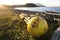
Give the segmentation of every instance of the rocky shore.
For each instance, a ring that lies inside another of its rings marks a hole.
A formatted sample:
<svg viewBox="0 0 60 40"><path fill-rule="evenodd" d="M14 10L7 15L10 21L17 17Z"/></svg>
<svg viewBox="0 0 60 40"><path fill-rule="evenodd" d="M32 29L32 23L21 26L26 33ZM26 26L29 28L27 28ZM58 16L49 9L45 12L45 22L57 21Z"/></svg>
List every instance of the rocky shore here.
<svg viewBox="0 0 60 40"><path fill-rule="evenodd" d="M60 26L60 14L56 13L53 13L47 12L48 13L44 12L38 12L30 11L26 10L28 11L23 10L19 10L11 9L0 9L0 40L49 40L52 36L54 31ZM22 20L19 18L19 15L22 13L27 14L33 16L37 15L44 18L47 22L49 27L48 31L47 32L47 33L40 37L31 37L31 35L27 32L26 27L26 23ZM58 19L59 21L57 21Z"/></svg>

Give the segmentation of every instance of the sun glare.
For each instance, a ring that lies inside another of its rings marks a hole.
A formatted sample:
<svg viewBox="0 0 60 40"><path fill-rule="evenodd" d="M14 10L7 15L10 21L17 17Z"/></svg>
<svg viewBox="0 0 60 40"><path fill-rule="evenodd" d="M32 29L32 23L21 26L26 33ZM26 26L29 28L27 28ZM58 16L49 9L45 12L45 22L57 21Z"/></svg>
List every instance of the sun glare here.
<svg viewBox="0 0 60 40"><path fill-rule="evenodd" d="M0 0L0 5L3 4L9 5L20 4L24 4L26 2L22 0Z"/></svg>

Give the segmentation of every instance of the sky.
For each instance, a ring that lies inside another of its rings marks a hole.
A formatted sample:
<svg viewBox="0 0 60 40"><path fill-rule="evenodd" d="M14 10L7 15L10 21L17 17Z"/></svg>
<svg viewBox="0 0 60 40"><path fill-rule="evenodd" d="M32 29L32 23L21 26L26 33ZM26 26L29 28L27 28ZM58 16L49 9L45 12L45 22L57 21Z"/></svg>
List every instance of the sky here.
<svg viewBox="0 0 60 40"><path fill-rule="evenodd" d="M19 4L31 3L40 3L44 5L50 7L54 7L52 6L56 7L60 7L60 0L0 0L0 4L12 5Z"/></svg>

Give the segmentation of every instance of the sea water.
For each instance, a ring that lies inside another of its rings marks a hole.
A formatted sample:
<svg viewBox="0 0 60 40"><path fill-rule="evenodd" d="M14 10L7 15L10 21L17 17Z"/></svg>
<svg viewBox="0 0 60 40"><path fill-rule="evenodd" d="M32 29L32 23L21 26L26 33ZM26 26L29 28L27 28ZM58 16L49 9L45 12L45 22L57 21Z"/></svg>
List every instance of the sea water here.
<svg viewBox="0 0 60 40"><path fill-rule="evenodd" d="M24 10L34 11L41 12L50 11L59 12L60 14L60 7L17 7L13 9Z"/></svg>

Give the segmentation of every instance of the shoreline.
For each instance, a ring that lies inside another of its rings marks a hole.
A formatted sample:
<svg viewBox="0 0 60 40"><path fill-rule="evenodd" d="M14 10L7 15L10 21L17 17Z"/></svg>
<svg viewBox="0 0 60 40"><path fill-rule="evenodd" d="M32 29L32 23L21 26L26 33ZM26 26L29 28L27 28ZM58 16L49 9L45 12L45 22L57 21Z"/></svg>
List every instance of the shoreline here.
<svg viewBox="0 0 60 40"><path fill-rule="evenodd" d="M12 9L15 11L23 13L39 13L51 15L55 15L60 16L60 13L58 12L51 11L41 12L34 11L24 10Z"/></svg>

